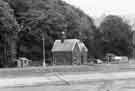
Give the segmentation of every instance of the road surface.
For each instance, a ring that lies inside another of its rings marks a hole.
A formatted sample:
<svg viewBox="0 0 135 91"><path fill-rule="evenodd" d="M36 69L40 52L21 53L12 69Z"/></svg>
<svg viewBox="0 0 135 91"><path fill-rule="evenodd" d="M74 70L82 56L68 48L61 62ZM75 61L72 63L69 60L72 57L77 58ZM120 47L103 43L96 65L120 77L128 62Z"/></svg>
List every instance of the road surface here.
<svg viewBox="0 0 135 91"><path fill-rule="evenodd" d="M133 81L133 79L131 80L106 80L102 81L90 82L83 84L66 85L56 85L58 86L54 85L50 86L46 85L33 86L27 87L23 87L7 88L1 88L0 91L135 91L135 78Z"/></svg>
<svg viewBox="0 0 135 91"><path fill-rule="evenodd" d="M58 74L58 73L54 75L50 76L38 77L30 77L12 78L2 78L0 79L0 83L3 83L1 84L0 85L0 91L108 91L135 91L135 72L133 71L131 72L121 72L103 73L95 73L71 74L66 75L62 74Z"/></svg>

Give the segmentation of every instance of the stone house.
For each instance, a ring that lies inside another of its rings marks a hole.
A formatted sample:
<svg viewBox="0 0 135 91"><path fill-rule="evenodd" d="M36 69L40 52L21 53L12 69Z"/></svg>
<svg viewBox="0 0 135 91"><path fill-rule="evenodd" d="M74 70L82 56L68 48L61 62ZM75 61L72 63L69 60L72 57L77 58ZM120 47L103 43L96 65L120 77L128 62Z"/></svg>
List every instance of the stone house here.
<svg viewBox="0 0 135 91"><path fill-rule="evenodd" d="M88 50L84 44L84 43L77 39L64 39L62 40L57 40L55 41L52 49L53 59L53 64L56 65L71 65L76 64L78 65L83 64L87 64L87 54Z"/></svg>

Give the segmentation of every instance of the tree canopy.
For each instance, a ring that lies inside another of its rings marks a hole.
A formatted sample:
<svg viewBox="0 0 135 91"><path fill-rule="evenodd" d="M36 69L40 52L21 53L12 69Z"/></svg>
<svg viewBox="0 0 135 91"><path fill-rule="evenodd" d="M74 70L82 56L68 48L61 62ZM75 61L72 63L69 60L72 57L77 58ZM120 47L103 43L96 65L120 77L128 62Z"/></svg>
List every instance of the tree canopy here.
<svg viewBox="0 0 135 91"><path fill-rule="evenodd" d="M109 15L105 17L99 28L103 35L104 45L104 53L111 52L116 54L119 55L129 56L131 53L131 43L132 35L131 26L120 17L118 16L113 15Z"/></svg>
<svg viewBox="0 0 135 91"><path fill-rule="evenodd" d="M51 53L51 49L55 40L57 39L61 39L61 33L64 31L66 34L66 38L74 38L82 40L84 42L88 49L88 56L90 57L99 58L103 57L106 53L110 52L115 54L118 55L130 56L131 54L131 43L132 37L131 26L120 17L119 16L111 15L106 16L99 27L96 27L91 16L86 15L83 11L60 0L0 0L0 49L2 53L1 55L0 53L0 60L6 60L10 61L18 57L26 57L34 61L38 61L42 60L42 52L43 48L42 41L42 34L45 34L45 40L46 58L49 59L52 57ZM10 58L5 58L8 56Z"/></svg>
<svg viewBox="0 0 135 91"><path fill-rule="evenodd" d="M46 45L45 43L46 53L46 57L47 59L51 57L51 49L55 40L61 38L61 32L64 31L66 32L66 37L69 38L80 38L88 44L86 41L91 39L90 38L89 33L91 36L94 30L93 26L94 26L93 20L82 11L79 9L72 6L68 4L63 1L59 0L4 0L12 11L13 17L16 22L19 31L17 33L18 36L17 37L18 41L16 42L17 46L17 57L24 56L30 59L35 60L42 60L42 41L41 37L42 33L45 33L45 37ZM12 29L7 29L10 30ZM81 32L81 37L80 35Z"/></svg>

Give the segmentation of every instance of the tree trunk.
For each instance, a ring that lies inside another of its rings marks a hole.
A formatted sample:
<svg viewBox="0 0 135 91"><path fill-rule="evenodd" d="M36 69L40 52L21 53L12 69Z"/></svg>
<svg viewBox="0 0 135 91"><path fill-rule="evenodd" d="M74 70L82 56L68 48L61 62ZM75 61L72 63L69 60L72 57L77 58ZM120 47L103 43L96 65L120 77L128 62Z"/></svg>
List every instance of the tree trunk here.
<svg viewBox="0 0 135 91"><path fill-rule="evenodd" d="M5 43L4 46L5 44L4 49L4 60L3 65L7 65L8 64L7 55L7 48L6 41ZM6 36L7 38L6 33L2 34L4 35L4 38L6 38ZM5 41L7 40L3 40Z"/></svg>
<svg viewBox="0 0 135 91"><path fill-rule="evenodd" d="M13 35L10 42L10 46L11 56L11 62L15 61L17 52L17 45L16 41L17 43L16 36L17 35Z"/></svg>
<svg viewBox="0 0 135 91"><path fill-rule="evenodd" d="M11 45L11 60L14 61L12 60L16 59L16 44L15 40L12 40Z"/></svg>
<svg viewBox="0 0 135 91"><path fill-rule="evenodd" d="M4 49L4 65L7 65L8 64L7 55L7 48L6 47L8 46L5 46Z"/></svg>

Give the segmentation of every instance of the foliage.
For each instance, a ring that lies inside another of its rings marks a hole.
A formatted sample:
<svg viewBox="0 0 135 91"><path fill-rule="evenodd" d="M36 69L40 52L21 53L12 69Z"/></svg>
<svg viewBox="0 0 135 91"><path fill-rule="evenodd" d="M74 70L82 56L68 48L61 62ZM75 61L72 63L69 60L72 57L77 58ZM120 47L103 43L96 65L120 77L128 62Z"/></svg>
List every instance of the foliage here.
<svg viewBox="0 0 135 91"><path fill-rule="evenodd" d="M51 49L55 40L61 38L61 32L66 30L67 38L80 38L79 32L81 32L83 36L81 36L83 39L85 41L89 39L89 34L93 34L92 33L94 30L92 26L94 26L93 21L92 19L85 14L79 9L67 4L64 2L60 0L8 0L8 2L13 9L17 20L21 25L23 21L23 30L27 30L19 33L19 38L20 40L18 44L19 48L18 49L18 56L25 56L33 60L42 60L42 38L41 40L42 33L45 33L45 37L46 45L45 44L46 50L46 56L47 58L51 57Z"/></svg>
<svg viewBox="0 0 135 91"><path fill-rule="evenodd" d="M131 52L131 38L131 26L128 25L122 18L118 16L110 15L106 17L105 18L101 24L97 29L93 22L93 19L84 13L83 11L68 4L63 1L59 0L3 0L5 1L0 0L0 50L1 50L3 54L0 54L0 59L8 60L9 61L15 59L13 58L22 57L26 57L32 60L37 61L42 61L43 54L42 53L43 48L42 43L43 43L42 39L42 35L45 34L45 40L46 58L50 60L51 56L51 49L55 40L61 38L61 32L64 31L66 32L66 37L69 38L76 38L81 40L84 42L88 49L88 56L90 57L99 58L103 57L106 53L110 52L115 54L118 55L130 56ZM9 55L9 59L5 58Z"/></svg>
<svg viewBox="0 0 135 91"><path fill-rule="evenodd" d="M103 47L103 53L109 53L107 52L115 53L117 55L130 56L131 54L131 41L132 43L131 38L132 40L131 32L132 34L131 30L131 26L127 23L124 21L123 20L121 17L112 15L109 15L108 17L107 15L101 24L99 28L103 35L104 46Z"/></svg>
<svg viewBox="0 0 135 91"><path fill-rule="evenodd" d="M13 9L10 8L9 4L1 0L0 1L0 33L1 39L0 44L1 42L1 49L0 47L3 57L2 55L0 59L3 60L5 60L5 62L9 62L6 60L10 60L14 59L15 55L16 55L15 50L16 50L15 45L14 39L17 31L19 30L17 28L18 24L15 17L14 16Z"/></svg>

